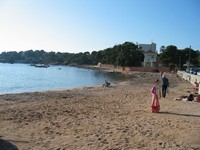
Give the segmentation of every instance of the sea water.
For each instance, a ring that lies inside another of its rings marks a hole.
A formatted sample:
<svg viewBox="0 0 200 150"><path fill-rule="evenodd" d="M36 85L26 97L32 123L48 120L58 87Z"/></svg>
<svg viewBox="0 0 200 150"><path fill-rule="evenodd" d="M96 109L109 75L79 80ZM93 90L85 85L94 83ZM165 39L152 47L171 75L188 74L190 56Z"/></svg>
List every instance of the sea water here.
<svg viewBox="0 0 200 150"><path fill-rule="evenodd" d="M103 84L105 80L112 83L112 82L116 82L124 79L124 78L121 74L111 73L105 73L100 71L80 68L67 66L51 66L47 68L37 67L31 66L27 64L12 64L0 63L0 94L31 92L49 90L55 90L71 88L75 88L99 85Z"/></svg>

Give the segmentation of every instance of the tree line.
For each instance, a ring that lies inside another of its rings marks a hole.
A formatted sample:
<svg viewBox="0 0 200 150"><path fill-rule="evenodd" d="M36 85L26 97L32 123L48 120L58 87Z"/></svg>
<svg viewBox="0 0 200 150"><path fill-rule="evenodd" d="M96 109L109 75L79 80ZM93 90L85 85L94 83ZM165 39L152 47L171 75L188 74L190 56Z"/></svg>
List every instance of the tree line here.
<svg viewBox="0 0 200 150"><path fill-rule="evenodd" d="M200 54L199 50L194 50L190 48L180 49L173 45L170 45L166 47L165 46L161 46L160 51L160 53L158 57L160 62L164 65L166 66L173 65L179 68L182 68L184 64L190 64L196 66L200 66Z"/></svg>
<svg viewBox="0 0 200 150"><path fill-rule="evenodd" d="M142 62L144 61L144 55L139 46L131 42L127 42L102 50L90 52L71 53L51 52L46 52L43 50L34 50L36 51L31 50L16 52L17 51L3 52L0 55L0 62L5 63L16 63L39 64L46 64L69 65L73 64L82 65L95 65L99 63L106 64L111 64L115 66L142 66ZM175 46L171 45L166 47L162 46L160 49L160 54L158 54L158 61L165 66L173 65L182 67L184 64L189 61L190 56L190 63L199 66L200 64L200 54L199 50L194 50L190 48L179 49Z"/></svg>

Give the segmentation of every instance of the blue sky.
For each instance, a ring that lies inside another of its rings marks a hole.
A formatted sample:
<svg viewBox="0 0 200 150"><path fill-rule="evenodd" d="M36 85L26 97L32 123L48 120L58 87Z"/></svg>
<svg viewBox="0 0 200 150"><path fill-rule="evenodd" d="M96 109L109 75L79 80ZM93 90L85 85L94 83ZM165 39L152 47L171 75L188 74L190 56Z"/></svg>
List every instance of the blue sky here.
<svg viewBox="0 0 200 150"><path fill-rule="evenodd" d="M181 49L191 46L195 50L200 50L200 0L0 0L0 52L7 51L41 50L42 49L46 51L65 52L73 53L98 51L110 47L112 47L117 44L121 44L127 41L140 44L150 44L152 41L157 44L157 51L162 46L174 45Z"/></svg>

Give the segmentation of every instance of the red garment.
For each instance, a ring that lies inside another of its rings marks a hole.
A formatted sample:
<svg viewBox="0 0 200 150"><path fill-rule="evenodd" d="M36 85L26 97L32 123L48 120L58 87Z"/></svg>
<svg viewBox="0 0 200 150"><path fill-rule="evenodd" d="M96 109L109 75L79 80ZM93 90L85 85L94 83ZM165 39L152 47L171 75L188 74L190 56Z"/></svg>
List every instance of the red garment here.
<svg viewBox="0 0 200 150"><path fill-rule="evenodd" d="M160 111L160 106L158 102L157 103L158 97L159 96L155 94L151 95L153 96L152 99L153 97L153 102L151 107L151 111L154 113L156 113Z"/></svg>

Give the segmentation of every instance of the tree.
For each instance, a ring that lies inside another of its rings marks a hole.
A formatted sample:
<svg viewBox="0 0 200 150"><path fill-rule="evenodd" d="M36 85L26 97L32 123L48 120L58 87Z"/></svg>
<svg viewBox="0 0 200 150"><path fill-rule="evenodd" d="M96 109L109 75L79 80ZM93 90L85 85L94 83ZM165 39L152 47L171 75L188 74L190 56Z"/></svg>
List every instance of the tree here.
<svg viewBox="0 0 200 150"><path fill-rule="evenodd" d="M78 53L79 54L69 53L65 53L57 52L59 53L51 52L45 52L44 50L40 50L32 51L34 50L22 51L18 53L14 51L10 52L2 52L0 55L0 62L9 63L40 63L63 64L67 65L75 63L75 64L84 65L99 64L97 63L111 64L117 66L141 66L141 62L144 60L144 56L141 50L138 46L131 42L124 42L123 44L115 45L112 47L107 48L103 50L97 51L93 51L90 55L90 52ZM186 48L182 50L178 50L176 46L170 45L166 47L161 45L160 52L161 52L158 56L158 60L166 66L172 65L181 66L186 63L189 59L189 53L191 57L191 64L200 65L200 55L199 51L195 51L189 48Z"/></svg>
<svg viewBox="0 0 200 150"><path fill-rule="evenodd" d="M186 48L182 50L182 54L181 59L183 59L184 63L189 62L189 56L190 58L190 64L192 64L196 66L199 65L199 55L198 51L194 51L194 50L190 48Z"/></svg>
<svg viewBox="0 0 200 150"><path fill-rule="evenodd" d="M161 62L162 63L166 66L173 65L178 65L179 63L179 59L176 59L180 57L179 56L178 50L176 46L171 45L169 46L168 46L164 49L162 49L162 53L161 53L159 58Z"/></svg>
<svg viewBox="0 0 200 150"><path fill-rule="evenodd" d="M57 62L56 61L56 53L54 52L48 52L50 53L46 53L45 56L45 61L44 61L46 64L54 62L53 63Z"/></svg>
<svg viewBox="0 0 200 150"><path fill-rule="evenodd" d="M91 60L93 65L96 64L98 64L98 60L96 59L98 52L97 51L93 51L91 54Z"/></svg>
<svg viewBox="0 0 200 150"><path fill-rule="evenodd" d="M165 46L161 46L160 49L160 53L164 52L165 48Z"/></svg>
<svg viewBox="0 0 200 150"><path fill-rule="evenodd" d="M120 46L120 50L117 57L117 65L124 66L141 66L141 62L143 61L144 57L143 53L140 50L137 45L134 44L130 42L126 42L124 43Z"/></svg>
<svg viewBox="0 0 200 150"><path fill-rule="evenodd" d="M186 48L182 50L178 50L176 46L171 45L169 46L165 47L167 48L162 47L162 50L160 55L159 58L162 64L167 65L165 66L174 65L178 67L180 66L181 67L188 62L189 62L189 57L191 58L190 63L194 65L198 66L200 61L199 58L200 55L198 51L194 51L194 50L190 48Z"/></svg>

